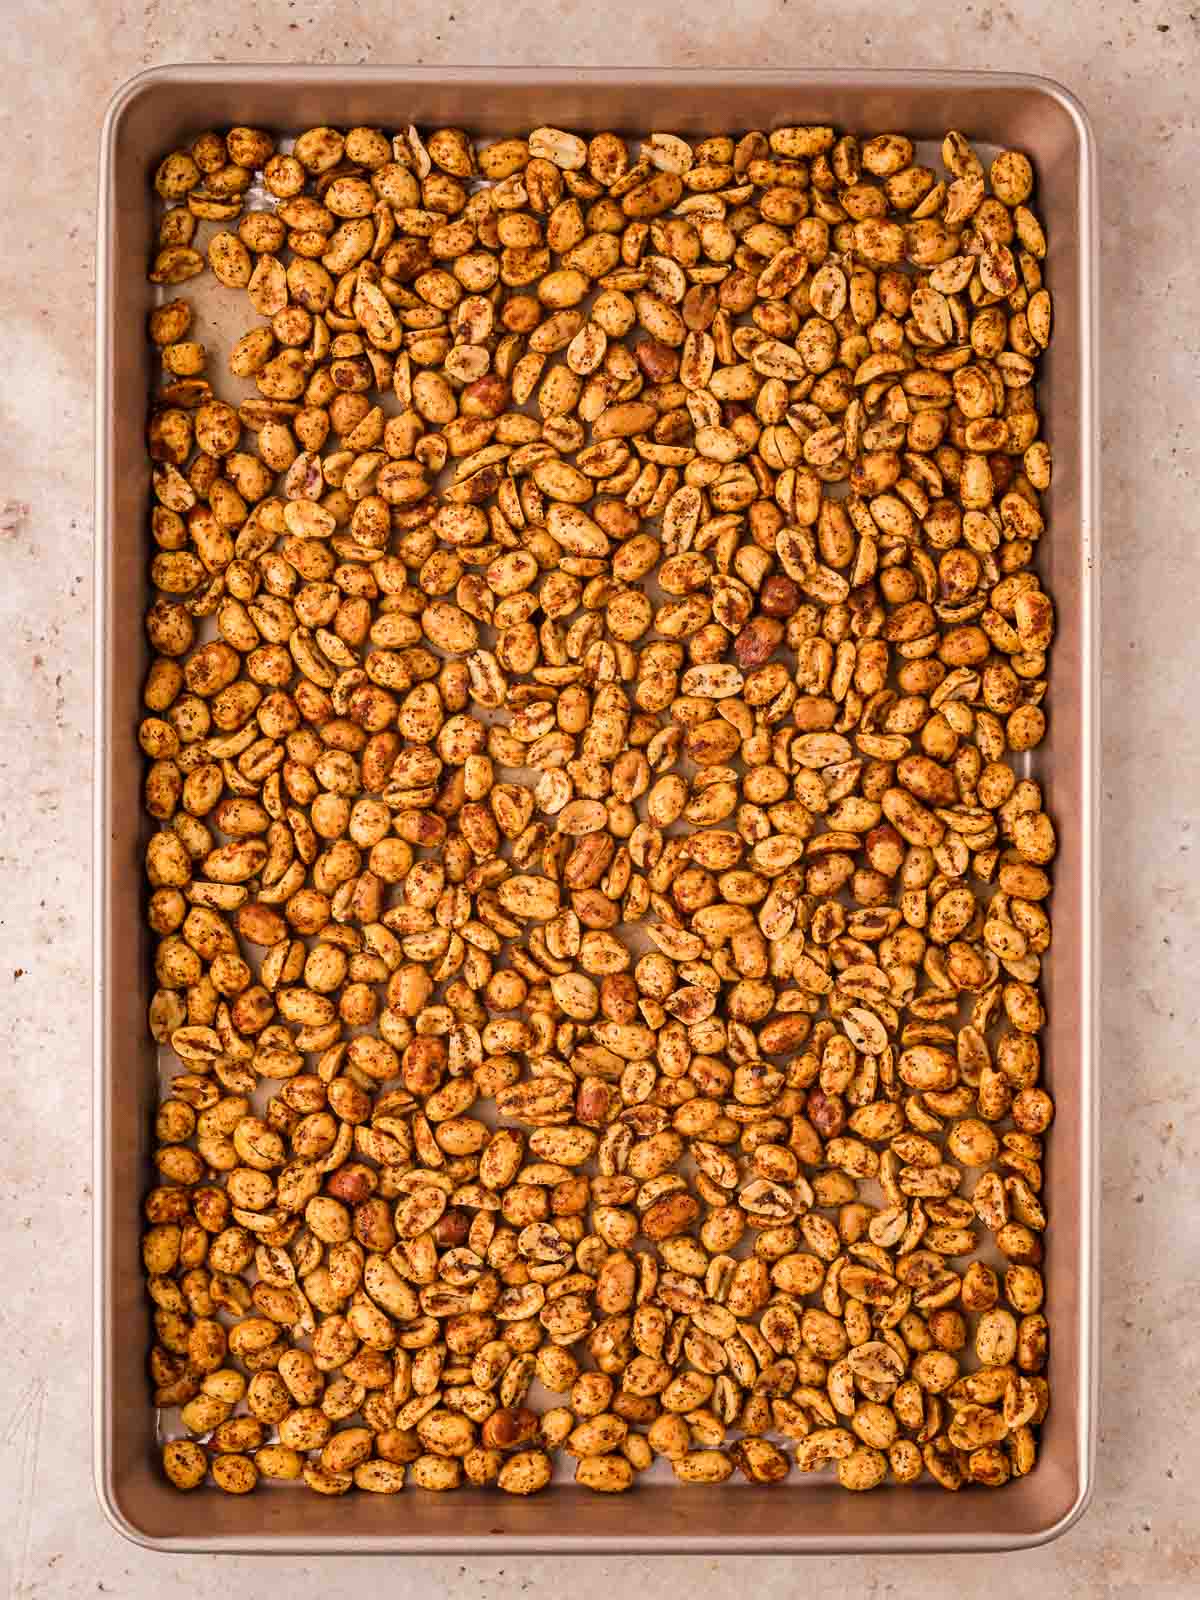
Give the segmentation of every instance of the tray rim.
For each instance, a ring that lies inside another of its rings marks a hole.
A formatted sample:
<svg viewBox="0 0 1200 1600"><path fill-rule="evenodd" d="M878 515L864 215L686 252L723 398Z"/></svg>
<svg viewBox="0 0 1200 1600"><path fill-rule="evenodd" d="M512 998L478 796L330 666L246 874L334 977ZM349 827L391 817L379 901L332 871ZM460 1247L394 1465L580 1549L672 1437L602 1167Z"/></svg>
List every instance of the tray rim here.
<svg viewBox="0 0 1200 1600"><path fill-rule="evenodd" d="M93 1138L91 1406L93 1485L102 1514L114 1531L143 1549L163 1553L318 1555L625 1554L918 1554L984 1552L1039 1548L1061 1537L1081 1519L1094 1494L1099 1372L1099 1193L1098 1170L1099 998L1100 515L1099 452L1099 240L1097 143L1091 119L1077 95L1048 75L963 69L844 68L612 67L369 64L356 66L177 62L145 68L119 85L108 103L100 129L96 247L93 706L92 1080ZM111 1072L108 1005L110 992L111 758L111 594L109 560L114 454L112 275L115 267L110 225L119 135L124 117L142 96L181 83L273 83L283 78L314 88L387 83L479 85L535 81L622 85L759 83L765 88L793 84L818 91L860 82L879 88L1020 90L1051 100L1069 115L1078 140L1079 264L1079 430L1083 445L1080 475L1081 748L1081 858L1087 916L1080 942L1081 1024L1079 1043L1080 1190L1086 1199L1079 1220L1079 1470L1075 1499L1054 1522L1022 1533L831 1535L645 1535L499 1534L491 1536L353 1535L161 1536L137 1526L118 1501L110 1452L113 1397L109 1303L111 1199L108 1184Z"/></svg>

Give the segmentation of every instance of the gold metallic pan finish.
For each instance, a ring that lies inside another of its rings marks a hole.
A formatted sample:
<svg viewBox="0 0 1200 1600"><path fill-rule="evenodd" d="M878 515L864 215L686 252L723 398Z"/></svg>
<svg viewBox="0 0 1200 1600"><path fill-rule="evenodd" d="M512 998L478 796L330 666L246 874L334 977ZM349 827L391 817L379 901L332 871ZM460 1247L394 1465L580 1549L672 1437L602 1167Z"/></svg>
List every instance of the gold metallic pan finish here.
<svg viewBox="0 0 1200 1600"><path fill-rule="evenodd" d="M156 151L157 240L147 241L158 371L146 440L154 505L141 722L152 1038L170 1055L156 1122L141 1255L155 1327L149 1368L167 1439L156 1475L175 1487L202 1540L249 1502L272 1523L295 1512L297 1477L354 1530L386 1502L420 1549L446 1502L494 1505L488 1545L527 1533L542 1489L603 1541L608 1497L633 1489L651 1548L693 1548L668 1526L678 1496L724 1504L788 1521L732 1548L816 1547L791 1522L842 1526L846 1503L878 1511L832 1547L944 1546L934 1501L1003 1505L1044 1486L1023 1539L997 1508L969 1542L1044 1538L1082 1502L1090 1440L1090 1231L1086 1205L1055 1199L1060 1134L1090 1170L1089 1073L1063 1081L1058 1010L1075 1011L1075 1054L1090 1046L1085 917L1074 992L1063 992L1061 908L1090 800L1061 799L1054 741L1089 730L1090 684L1062 718L1057 664L1070 635L1059 545L1063 451L1049 402L1062 331L1091 332L1062 311L1052 182L1021 123L931 135L928 113L857 106L752 113L661 83L649 136L615 102L603 132L559 114L549 76L522 119L414 109L322 117L277 150L269 99L222 118L219 97ZM1076 1490L1052 1517L1064 1299ZM217 301L250 299L227 348ZM1081 132L1062 96L1031 94ZM1058 1248L1064 1208L1079 1267Z"/></svg>

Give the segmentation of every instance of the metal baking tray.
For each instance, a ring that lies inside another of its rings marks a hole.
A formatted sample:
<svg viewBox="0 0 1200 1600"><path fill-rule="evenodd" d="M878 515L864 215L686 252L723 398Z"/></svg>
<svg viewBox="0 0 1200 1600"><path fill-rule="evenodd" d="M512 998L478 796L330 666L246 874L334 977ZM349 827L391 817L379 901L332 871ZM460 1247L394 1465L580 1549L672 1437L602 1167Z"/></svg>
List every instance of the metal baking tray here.
<svg viewBox="0 0 1200 1600"><path fill-rule="evenodd" d="M97 434L95 547L94 1464L98 1497L111 1524L151 1550L268 1553L906 1553L1026 1548L1057 1538L1082 1514L1091 1492L1096 1418L1097 1279L1096 1052L1098 740L1097 244L1095 146L1085 111L1067 91L1042 77L965 72L228 66L179 66L149 70L122 86L109 106L102 130L97 265ZM140 1200L148 1184L157 1069L145 1022L151 952L142 920L141 759L134 736L147 657L140 624L146 591L148 475L143 430L151 374L144 319L154 293L144 274L154 229L150 174L162 153L207 127L251 123L286 131L320 123L398 125L463 125L482 137L544 125L643 133L656 126L687 134L824 121L866 133L895 129L934 139L953 126L980 144L1016 145L1032 155L1051 243L1047 277L1055 298L1055 333L1039 390L1056 466L1042 556L1044 580L1057 605L1049 735L1034 764L1058 823L1054 945L1046 964L1046 1081L1058 1104L1046 1169L1051 1404L1036 1470L997 1493L946 1494L931 1483L851 1496L827 1478L791 1478L779 1487L689 1487L652 1478L626 1497L599 1497L568 1484L527 1502L486 1490L331 1500L282 1487L241 1499L208 1490L180 1496L161 1477L145 1366L147 1315L139 1253Z"/></svg>

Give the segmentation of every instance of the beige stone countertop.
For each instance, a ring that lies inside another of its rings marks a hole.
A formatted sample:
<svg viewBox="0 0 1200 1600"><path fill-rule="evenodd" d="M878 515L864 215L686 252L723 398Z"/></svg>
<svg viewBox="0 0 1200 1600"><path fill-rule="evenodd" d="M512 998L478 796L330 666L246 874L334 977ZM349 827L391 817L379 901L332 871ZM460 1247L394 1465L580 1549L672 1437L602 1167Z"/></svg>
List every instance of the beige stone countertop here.
<svg viewBox="0 0 1200 1600"><path fill-rule="evenodd" d="M89 1372L92 302L97 133L104 106L116 85L145 66L173 61L974 67L1046 73L1074 89L1092 114L1100 141L1103 219L1104 773L1103 1402L1097 1492L1088 1516L1060 1542L1032 1554L804 1564L761 1559L748 1576L760 1594L1012 1597L1200 1596L1200 1107L1196 1049L1200 847L1197 580L1200 275L1197 271L1200 14L1196 0L698 0L661 11L629 0L10 0L5 10L0 191L0 1595L131 1597L285 1594L303 1600L384 1581L384 1570L294 1558L269 1566L250 1560L153 1556L121 1540L103 1521L91 1490ZM748 1581L731 1560L410 1560L387 1579L412 1594L576 1597L728 1592Z"/></svg>

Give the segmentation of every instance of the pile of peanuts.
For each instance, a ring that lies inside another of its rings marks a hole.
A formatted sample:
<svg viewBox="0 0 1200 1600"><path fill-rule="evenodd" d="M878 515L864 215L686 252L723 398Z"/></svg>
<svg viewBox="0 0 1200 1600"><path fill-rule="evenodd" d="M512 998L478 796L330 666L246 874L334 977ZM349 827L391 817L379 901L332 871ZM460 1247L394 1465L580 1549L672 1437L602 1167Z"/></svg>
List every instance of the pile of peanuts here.
<svg viewBox="0 0 1200 1600"><path fill-rule="evenodd" d="M156 170L163 208L150 280L171 289L210 269L257 317L226 357L240 403L216 397L190 304L164 297L149 319L163 374L150 411L152 583L143 721L149 923L157 939L150 1030L173 1066L157 1119L157 1183L144 1202L155 1404L180 1420L162 1455L171 1483L245 1493L262 1477L301 1480L316 1492L544 1488L561 1449L587 1489L624 1492L660 1457L686 1482L777 1482L828 1467L852 1491L892 1482L997 1485L1031 1470L1048 1401L1040 1189L1052 1100L1040 1085L1041 973L1055 832L1038 783L1015 770L1042 739L1053 609L1034 569L1051 469L1033 385L1052 322L1030 161L1011 150L984 166L960 133L946 135L938 174L905 136L794 126L697 140L548 129L477 147L463 130L308 129L285 150L259 129L206 132Z"/></svg>

